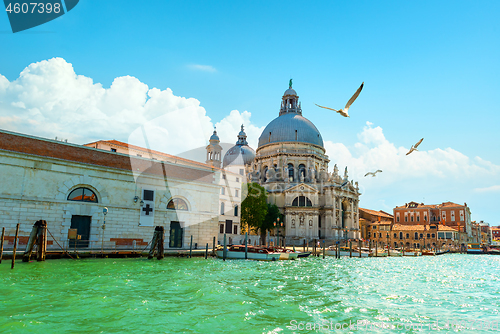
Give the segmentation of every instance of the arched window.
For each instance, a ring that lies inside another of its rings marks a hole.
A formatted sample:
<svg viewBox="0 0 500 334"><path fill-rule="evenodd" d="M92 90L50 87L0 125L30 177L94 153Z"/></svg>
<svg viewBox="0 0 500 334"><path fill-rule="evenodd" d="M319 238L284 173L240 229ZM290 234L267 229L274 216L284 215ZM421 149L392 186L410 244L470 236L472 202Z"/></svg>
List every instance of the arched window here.
<svg viewBox="0 0 500 334"><path fill-rule="evenodd" d="M98 203L98 199L95 193L90 189L84 187L80 187L73 190L68 196L67 200L76 201L89 202Z"/></svg>
<svg viewBox="0 0 500 334"><path fill-rule="evenodd" d="M167 205L167 209L170 210L183 210L187 211L188 209L187 203L183 200L179 198L173 198L175 199L171 199Z"/></svg>
<svg viewBox="0 0 500 334"><path fill-rule="evenodd" d="M304 196L299 196L295 198L292 203L292 206L298 206L302 207L306 206L308 207L312 207L312 203L310 199Z"/></svg>
<svg viewBox="0 0 500 334"><path fill-rule="evenodd" d="M288 176L290 181L293 182L294 180L294 168L293 164L289 163L288 166Z"/></svg>
<svg viewBox="0 0 500 334"><path fill-rule="evenodd" d="M224 202L221 202L221 207L220 214L223 215L224 215L225 210L224 207Z"/></svg>
<svg viewBox="0 0 500 334"><path fill-rule="evenodd" d="M304 164L300 164L298 168L299 172L299 180L301 176L305 177L306 175L306 169Z"/></svg>
<svg viewBox="0 0 500 334"><path fill-rule="evenodd" d="M264 169L262 177L263 177L263 182L266 182L267 181L267 177L266 176L268 169L267 165Z"/></svg>
<svg viewBox="0 0 500 334"><path fill-rule="evenodd" d="M238 215L238 206L237 204L234 208L234 216L237 217Z"/></svg>
<svg viewBox="0 0 500 334"><path fill-rule="evenodd" d="M399 237L401 239L403 239L403 232L400 232Z"/></svg>
<svg viewBox="0 0 500 334"><path fill-rule="evenodd" d="M414 234L414 239L418 239L418 234L416 231Z"/></svg>

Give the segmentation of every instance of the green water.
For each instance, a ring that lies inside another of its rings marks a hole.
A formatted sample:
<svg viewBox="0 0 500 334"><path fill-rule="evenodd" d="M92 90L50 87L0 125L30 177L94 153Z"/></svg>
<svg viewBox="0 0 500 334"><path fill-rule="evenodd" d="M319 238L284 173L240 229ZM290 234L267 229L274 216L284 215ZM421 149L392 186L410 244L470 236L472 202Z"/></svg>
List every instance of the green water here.
<svg viewBox="0 0 500 334"><path fill-rule="evenodd" d="M10 270L10 260L0 263L0 333L215 333L219 332L242 333L314 333L353 332L381 333L434 332L436 324L442 332L482 333L498 331L500 300L500 256L451 254L435 257L325 259L312 257L293 261L264 262L237 260L167 258L163 260L121 259L49 260L45 262L17 263L14 270ZM334 328L357 322L365 321L363 327L340 330ZM445 328L447 321L454 327ZM483 329L487 324L494 329ZM418 323L425 326L419 330Z"/></svg>

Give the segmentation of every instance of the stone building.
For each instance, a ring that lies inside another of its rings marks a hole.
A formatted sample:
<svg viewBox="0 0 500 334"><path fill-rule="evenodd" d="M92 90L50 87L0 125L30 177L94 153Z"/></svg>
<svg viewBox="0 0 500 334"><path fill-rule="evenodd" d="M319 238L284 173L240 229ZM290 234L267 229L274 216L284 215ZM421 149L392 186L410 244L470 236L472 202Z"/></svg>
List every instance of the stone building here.
<svg viewBox="0 0 500 334"><path fill-rule="evenodd" d="M391 226L394 222L394 217L390 214L383 211L377 211L363 208L359 208L359 221L361 233L361 238L364 240L369 239L368 233L372 224L377 223L381 224L385 226L389 226L389 231Z"/></svg>
<svg viewBox="0 0 500 334"><path fill-rule="evenodd" d="M57 242L64 246L68 246L68 229L75 228L81 237L78 247L91 248L126 246L144 248L152 238L154 226L165 226L165 247L172 248L189 247L190 236L199 245L211 244L218 231L218 211L220 187L217 180L221 171L204 164L155 153L152 157L141 157L139 151L119 151L125 149L123 143L115 142L89 144L93 147L64 143L0 130L0 227L5 227L7 236L13 240L16 226L20 222L21 241L26 241L34 222L41 219L48 221L48 229ZM108 208L107 216L103 215L103 208Z"/></svg>
<svg viewBox="0 0 500 334"><path fill-rule="evenodd" d="M290 86L283 95L278 116L267 125L260 136L254 161L248 168L248 181L257 182L269 192L269 202L278 206L285 218L285 227L283 231L288 241L300 242L304 239L329 239L360 238L358 205L360 193L357 182L348 179L347 166L342 176L335 164L332 174L328 172L329 159L325 152L322 137L315 125L302 115L302 110L297 92Z"/></svg>

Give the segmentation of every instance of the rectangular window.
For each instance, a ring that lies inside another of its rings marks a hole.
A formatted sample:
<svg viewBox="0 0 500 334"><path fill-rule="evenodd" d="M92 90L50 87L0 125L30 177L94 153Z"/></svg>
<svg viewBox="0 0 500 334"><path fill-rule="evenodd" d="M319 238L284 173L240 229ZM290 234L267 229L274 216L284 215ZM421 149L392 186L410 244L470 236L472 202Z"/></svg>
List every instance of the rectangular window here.
<svg viewBox="0 0 500 334"><path fill-rule="evenodd" d="M427 221L427 215L424 215L424 221Z"/></svg>
<svg viewBox="0 0 500 334"><path fill-rule="evenodd" d="M232 233L232 229L233 225L232 220L226 220L226 232L227 234L231 234Z"/></svg>
<svg viewBox="0 0 500 334"><path fill-rule="evenodd" d="M455 221L455 212L453 211L451 211L451 221Z"/></svg>
<svg viewBox="0 0 500 334"><path fill-rule="evenodd" d="M239 192L237 188L235 191L235 197L239 197Z"/></svg>
<svg viewBox="0 0 500 334"><path fill-rule="evenodd" d="M444 238L444 232L438 232L438 238L440 239Z"/></svg>
<svg viewBox="0 0 500 334"><path fill-rule="evenodd" d="M222 179L226 180L224 179L226 179L226 175L224 174L222 174Z"/></svg>
<svg viewBox="0 0 500 334"><path fill-rule="evenodd" d="M406 215L405 218L405 222L409 221L408 220Z"/></svg>
<svg viewBox="0 0 500 334"><path fill-rule="evenodd" d="M223 234L224 232L224 224L220 224L220 233Z"/></svg>
<svg viewBox="0 0 500 334"><path fill-rule="evenodd" d="M435 238L435 234L433 232L432 237L433 238Z"/></svg>
<svg viewBox="0 0 500 334"><path fill-rule="evenodd" d="M240 175L244 175L244 169L240 169L239 172Z"/></svg>
<svg viewBox="0 0 500 334"><path fill-rule="evenodd" d="M421 217L417 216L417 221L418 223L420 219L419 218Z"/></svg>
<svg viewBox="0 0 500 334"><path fill-rule="evenodd" d="M111 148L111 152L116 152L118 151L114 148Z"/></svg>
<svg viewBox="0 0 500 334"><path fill-rule="evenodd" d="M427 233L427 238L430 238L430 233Z"/></svg>
<svg viewBox="0 0 500 334"><path fill-rule="evenodd" d="M221 194L224 195L225 195L225 189L223 186L221 189Z"/></svg>
<svg viewBox="0 0 500 334"><path fill-rule="evenodd" d="M234 234L238 234L237 231L238 231L238 227L236 224L234 227Z"/></svg>
<svg viewBox="0 0 500 334"><path fill-rule="evenodd" d="M239 182L239 178L237 176L236 178L236 182Z"/></svg>
<svg viewBox="0 0 500 334"><path fill-rule="evenodd" d="M399 222L399 216L397 216L397 222Z"/></svg>
<svg viewBox="0 0 500 334"><path fill-rule="evenodd" d="M411 217L411 222L415 221L414 220L413 214Z"/></svg>

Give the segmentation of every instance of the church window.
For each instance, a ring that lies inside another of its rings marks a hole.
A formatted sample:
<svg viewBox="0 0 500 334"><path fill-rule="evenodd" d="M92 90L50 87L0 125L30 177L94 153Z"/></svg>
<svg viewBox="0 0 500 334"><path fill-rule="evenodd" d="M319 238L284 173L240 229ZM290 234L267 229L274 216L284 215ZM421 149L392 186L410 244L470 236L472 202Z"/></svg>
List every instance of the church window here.
<svg viewBox="0 0 500 334"><path fill-rule="evenodd" d="M263 178L263 182L266 182L267 180L266 174L267 174L268 169L267 165L264 169Z"/></svg>
<svg viewBox="0 0 500 334"><path fill-rule="evenodd" d="M224 209L224 202L221 202L221 206L220 213L222 215L224 215L225 210Z"/></svg>
<svg viewBox="0 0 500 334"><path fill-rule="evenodd" d="M171 199L167 205L167 209L170 210L182 210L187 211L188 209L187 203L182 199L178 198L173 198L175 199Z"/></svg>
<svg viewBox="0 0 500 334"><path fill-rule="evenodd" d="M293 164L289 163L288 166L288 176L290 181L293 182L294 180L294 168Z"/></svg>
<svg viewBox="0 0 500 334"><path fill-rule="evenodd" d="M306 206L308 207L312 207L312 203L310 199L304 196L299 196L295 198L292 203L292 206L297 206L302 207Z"/></svg>
<svg viewBox="0 0 500 334"><path fill-rule="evenodd" d="M73 190L68 196L67 200L76 201L89 202L98 203L98 199L96 195L93 191L89 189L84 187L80 187Z"/></svg>
<svg viewBox="0 0 500 334"><path fill-rule="evenodd" d="M300 164L298 168L299 170L299 176L304 177L305 177L306 171L305 165L304 164Z"/></svg>

